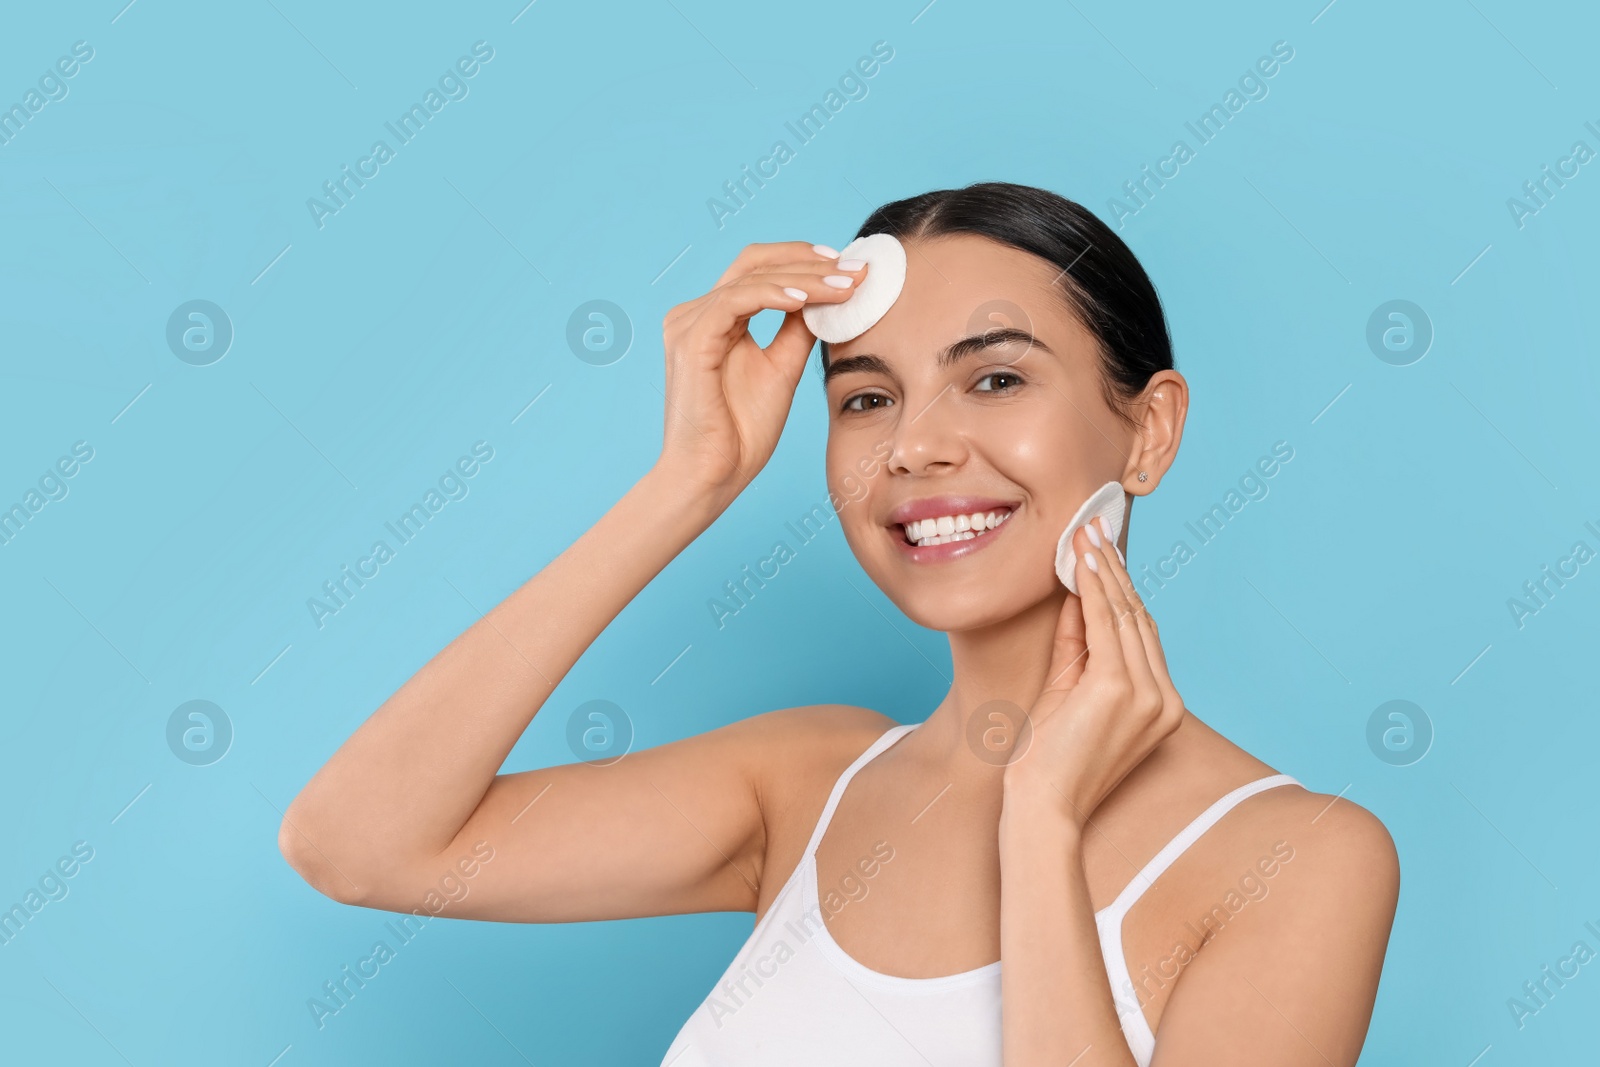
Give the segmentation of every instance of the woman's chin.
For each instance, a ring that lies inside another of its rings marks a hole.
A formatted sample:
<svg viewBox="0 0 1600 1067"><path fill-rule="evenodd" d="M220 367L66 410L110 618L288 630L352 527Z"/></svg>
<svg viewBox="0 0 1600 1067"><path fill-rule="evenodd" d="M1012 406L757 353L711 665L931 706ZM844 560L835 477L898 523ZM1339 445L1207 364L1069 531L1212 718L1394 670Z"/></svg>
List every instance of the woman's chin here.
<svg viewBox="0 0 1600 1067"><path fill-rule="evenodd" d="M909 596L896 595L902 591L885 590L886 594L911 621L926 629L949 633L977 630L1009 621L1036 604L1039 597L1022 595L1021 591L1002 591L991 588L968 595L932 595L924 589Z"/></svg>

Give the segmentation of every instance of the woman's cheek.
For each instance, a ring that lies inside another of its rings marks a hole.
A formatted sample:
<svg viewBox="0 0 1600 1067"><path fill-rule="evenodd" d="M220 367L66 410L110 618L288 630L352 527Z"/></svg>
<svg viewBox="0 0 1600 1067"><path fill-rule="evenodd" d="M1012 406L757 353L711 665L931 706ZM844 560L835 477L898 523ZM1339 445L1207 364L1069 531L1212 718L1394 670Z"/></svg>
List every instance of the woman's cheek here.
<svg viewBox="0 0 1600 1067"><path fill-rule="evenodd" d="M1099 441L1100 448L1082 439L1063 423L1080 421L1070 409L1050 412L1048 418L1019 418L986 428L986 451L992 464L1001 475L1024 490L1041 518L1059 510L1061 522L1066 522L1084 498L1107 479L1097 476L1106 454L1114 447L1089 428Z"/></svg>

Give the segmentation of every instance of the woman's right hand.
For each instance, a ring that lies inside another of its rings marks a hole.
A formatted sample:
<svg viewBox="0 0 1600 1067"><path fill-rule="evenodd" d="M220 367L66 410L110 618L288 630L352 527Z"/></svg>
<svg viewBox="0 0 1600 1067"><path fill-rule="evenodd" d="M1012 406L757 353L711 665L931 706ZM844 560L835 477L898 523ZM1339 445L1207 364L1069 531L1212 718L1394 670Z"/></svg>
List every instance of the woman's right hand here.
<svg viewBox="0 0 1600 1067"><path fill-rule="evenodd" d="M657 466L720 511L725 508L765 465L775 450L815 338L807 327L800 310L806 303L838 303L848 298L866 274L866 264L859 260L840 262L833 250L798 241L747 245L709 293L673 307L664 318L665 392L664 440ZM748 331L748 322L758 311L771 308L787 312L769 346L761 348Z"/></svg>

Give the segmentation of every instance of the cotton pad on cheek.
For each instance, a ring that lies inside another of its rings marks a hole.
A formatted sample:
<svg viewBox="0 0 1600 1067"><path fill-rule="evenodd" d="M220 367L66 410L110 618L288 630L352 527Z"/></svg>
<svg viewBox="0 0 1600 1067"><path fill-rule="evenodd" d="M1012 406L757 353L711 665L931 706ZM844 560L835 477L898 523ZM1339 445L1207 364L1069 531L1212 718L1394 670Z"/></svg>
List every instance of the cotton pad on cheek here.
<svg viewBox="0 0 1600 1067"><path fill-rule="evenodd" d="M1073 516L1059 540L1055 561L1055 570L1060 581L1074 594L1079 594L1075 577L1076 555L1073 545L1073 535L1079 527L1104 516L1112 531L1110 541L1113 545L1122 532L1126 505L1125 492L1120 482L1109 481L1089 497Z"/></svg>
<svg viewBox="0 0 1600 1067"><path fill-rule="evenodd" d="M900 242L891 234L882 233L856 238L840 251L840 260L860 259L868 264L866 276L846 300L838 303L806 304L801 313L806 325L817 338L830 344L842 343L861 335L882 319L901 293L906 277L906 253Z"/></svg>

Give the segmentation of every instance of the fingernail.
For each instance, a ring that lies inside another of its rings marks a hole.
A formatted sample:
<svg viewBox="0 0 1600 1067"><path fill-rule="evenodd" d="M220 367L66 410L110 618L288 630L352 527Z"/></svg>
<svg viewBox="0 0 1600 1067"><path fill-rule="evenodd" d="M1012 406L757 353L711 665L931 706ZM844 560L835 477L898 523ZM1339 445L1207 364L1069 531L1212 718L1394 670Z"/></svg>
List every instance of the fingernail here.
<svg viewBox="0 0 1600 1067"><path fill-rule="evenodd" d="M1115 536L1112 531L1108 519L1104 516L1100 516L1097 521L1099 522L1107 540L1113 543L1115 542Z"/></svg>
<svg viewBox="0 0 1600 1067"><path fill-rule="evenodd" d="M837 259L840 254L837 250L825 245L817 244L812 246L814 251L825 257L833 259Z"/></svg>
<svg viewBox="0 0 1600 1067"><path fill-rule="evenodd" d="M789 287L785 287L783 291L794 300L806 301L808 295L805 291L795 288Z"/></svg>
<svg viewBox="0 0 1600 1067"><path fill-rule="evenodd" d="M1102 541L1100 534L1096 529L1092 522L1083 527L1092 545L1096 547L1101 547Z"/></svg>
<svg viewBox="0 0 1600 1067"><path fill-rule="evenodd" d="M1098 573L1099 567L1095 554L1092 552L1085 552L1085 563L1092 572Z"/></svg>
<svg viewBox="0 0 1600 1067"><path fill-rule="evenodd" d="M1112 546L1117 553L1119 560L1125 568L1126 566L1126 557L1120 548L1113 541Z"/></svg>
<svg viewBox="0 0 1600 1067"><path fill-rule="evenodd" d="M823 280L826 284L836 288L848 288L854 284L854 280L848 277L836 275L825 276Z"/></svg>
<svg viewBox="0 0 1600 1067"><path fill-rule="evenodd" d="M842 260L837 263L838 269L848 271L858 271L864 268L866 264L864 260L856 259L846 261Z"/></svg>

